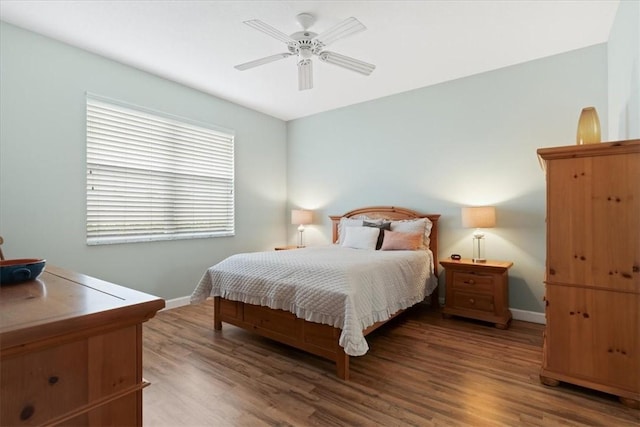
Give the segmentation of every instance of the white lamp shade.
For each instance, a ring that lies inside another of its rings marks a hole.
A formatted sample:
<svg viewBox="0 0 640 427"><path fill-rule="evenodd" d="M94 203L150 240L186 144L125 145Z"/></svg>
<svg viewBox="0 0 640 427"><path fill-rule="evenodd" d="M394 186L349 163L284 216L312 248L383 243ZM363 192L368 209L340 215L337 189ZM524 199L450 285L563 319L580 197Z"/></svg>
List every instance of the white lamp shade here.
<svg viewBox="0 0 640 427"><path fill-rule="evenodd" d="M466 228L491 228L496 226L496 214L495 207L491 206L487 206L483 207L462 207L462 225Z"/></svg>
<svg viewBox="0 0 640 427"><path fill-rule="evenodd" d="M304 225L311 224L313 219L313 212L309 210L291 210L291 223L297 225Z"/></svg>

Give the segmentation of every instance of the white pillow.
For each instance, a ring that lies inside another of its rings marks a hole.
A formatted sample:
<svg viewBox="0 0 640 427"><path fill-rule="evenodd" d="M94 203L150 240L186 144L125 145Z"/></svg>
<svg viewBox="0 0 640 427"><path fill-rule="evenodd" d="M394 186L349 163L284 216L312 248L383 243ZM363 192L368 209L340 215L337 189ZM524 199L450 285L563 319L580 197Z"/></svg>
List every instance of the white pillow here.
<svg viewBox="0 0 640 427"><path fill-rule="evenodd" d="M359 249L368 249L375 250L380 230L374 227L348 226L344 228L345 233L344 239L341 245L344 247Z"/></svg>
<svg viewBox="0 0 640 427"><path fill-rule="evenodd" d="M361 227L363 224L363 219L355 219L343 217L341 217L338 226L338 244L342 244L344 241L346 230L344 230L348 227Z"/></svg>
<svg viewBox="0 0 640 427"><path fill-rule="evenodd" d="M393 221L391 223L391 231L397 232L408 233L419 233L424 236L423 243L419 249L428 249L430 244L430 234L432 227L432 222L427 218L420 218L420 219Z"/></svg>

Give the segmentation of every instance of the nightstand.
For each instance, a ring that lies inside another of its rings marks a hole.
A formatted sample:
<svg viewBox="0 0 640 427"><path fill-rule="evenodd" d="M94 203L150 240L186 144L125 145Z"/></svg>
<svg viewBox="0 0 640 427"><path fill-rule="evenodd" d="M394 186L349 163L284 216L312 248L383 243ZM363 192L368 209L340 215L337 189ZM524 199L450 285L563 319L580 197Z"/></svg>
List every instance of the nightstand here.
<svg viewBox="0 0 640 427"><path fill-rule="evenodd" d="M452 315L460 316L494 323L496 328L503 329L508 328L512 315L508 307L508 270L514 264L510 262L489 260L482 263L475 263L470 259L453 260L449 258L439 262L445 268L446 276L446 287L445 306L442 311L445 317Z"/></svg>
<svg viewBox="0 0 640 427"><path fill-rule="evenodd" d="M287 245L285 246L280 246L273 248L277 251L282 250L288 250L301 248L300 246L294 245Z"/></svg>

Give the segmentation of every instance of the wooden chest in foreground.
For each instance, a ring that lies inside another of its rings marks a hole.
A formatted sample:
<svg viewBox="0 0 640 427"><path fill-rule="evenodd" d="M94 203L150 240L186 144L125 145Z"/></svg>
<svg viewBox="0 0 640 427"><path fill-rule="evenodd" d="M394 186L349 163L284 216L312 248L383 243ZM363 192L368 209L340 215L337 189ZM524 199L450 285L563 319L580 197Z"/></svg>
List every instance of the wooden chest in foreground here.
<svg viewBox="0 0 640 427"><path fill-rule="evenodd" d="M147 384L142 377L142 323L155 315L165 305L162 299L83 275L48 265L38 279L20 284L0 286L0 425L22 426L33 425L142 426L142 390Z"/></svg>

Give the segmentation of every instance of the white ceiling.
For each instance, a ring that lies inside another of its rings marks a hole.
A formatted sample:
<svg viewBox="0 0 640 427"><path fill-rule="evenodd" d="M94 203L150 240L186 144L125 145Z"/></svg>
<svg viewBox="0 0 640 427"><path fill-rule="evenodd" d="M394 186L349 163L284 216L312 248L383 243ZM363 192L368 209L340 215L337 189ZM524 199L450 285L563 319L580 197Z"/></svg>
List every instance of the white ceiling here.
<svg viewBox="0 0 640 427"><path fill-rule="evenodd" d="M0 0L0 16L2 20L138 68L284 120L288 120L572 50L607 41L619 2L587 0L407 1L72 1ZM283 43L242 23L256 18L288 34L300 31L294 17L301 12L313 13L318 20L309 30L319 33L353 15L366 26L367 30L333 43L330 50L374 64L378 67L369 77L314 60L314 89L298 92L296 59L292 57L241 72L232 67L237 64L287 51Z"/></svg>

